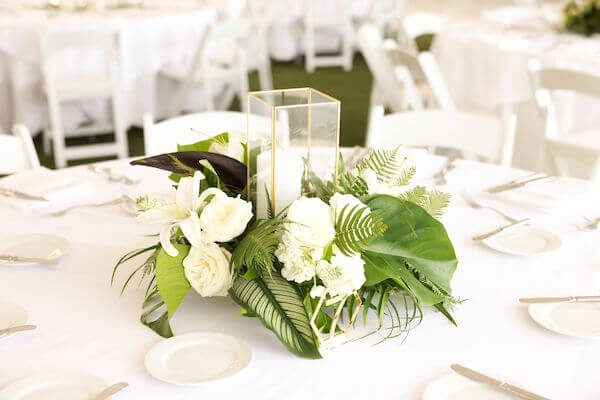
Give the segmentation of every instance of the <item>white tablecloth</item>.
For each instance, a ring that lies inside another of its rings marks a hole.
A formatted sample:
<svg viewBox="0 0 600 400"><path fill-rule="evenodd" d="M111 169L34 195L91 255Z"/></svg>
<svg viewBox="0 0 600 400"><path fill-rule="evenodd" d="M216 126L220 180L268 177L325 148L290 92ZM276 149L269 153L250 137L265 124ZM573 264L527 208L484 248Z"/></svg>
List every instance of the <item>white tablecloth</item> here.
<svg viewBox="0 0 600 400"><path fill-rule="evenodd" d="M254 352L252 362L246 370L231 379L195 387L174 386L154 380L143 368L144 354L161 339L138 322L144 289L130 289L120 298L119 291L127 270L138 265L133 262L120 273L116 287L110 288L109 282L114 262L127 251L153 243L157 239L142 236L154 232L152 227L139 225L118 206L74 210L62 217L34 217L0 206L1 231L3 235L38 232L62 235L72 242L71 251L54 266L0 267L0 300L18 303L26 308L37 330L12 337L0 343L0 387L36 372L76 369L94 374L110 382L128 381L131 386L122 398L152 400L217 399L276 399L303 400L308 398L385 399L418 400L428 381L450 372L449 365L456 362L493 374L514 379L534 391L554 399L583 400L599 399L598 366L600 347L596 341L560 336L536 325L517 301L519 297L597 293L600 286L600 250L597 245L600 232L582 232L575 229L567 221L541 218L536 223L560 233L565 246L552 254L531 258L502 255L472 241L471 236L496 227L505 222L491 212L467 208L458 194L461 188L479 184L492 184L524 172L464 161L448 175L448 189L455 197L443 220L457 251L460 263L453 282L454 295L466 300L453 311L459 327L454 327L438 313L427 311L423 323L402 340L389 340L375 347L366 341L344 345L324 360L310 361L294 357L256 319L237 316L238 308L229 298L203 299L191 293L172 322L175 333L203 330L219 331L237 336L248 342ZM83 167L61 170L63 174L84 175L102 191L138 193L165 191L169 184L165 173L145 167L134 167L144 180L135 187L111 184ZM443 164L441 158L429 158L420 172L427 178ZM124 161L112 161L110 165L126 168Z"/></svg>
<svg viewBox="0 0 600 400"><path fill-rule="evenodd" d="M52 14L45 11L18 9L12 14L0 15L0 53L4 59L4 90L9 83L12 87L12 99L4 93L0 98L0 108L3 114L2 125L6 128L15 122L25 123L34 133L45 126L47 110L41 84L39 37L47 30L53 31L93 28L119 31L121 35L121 80L125 103L124 118L127 126L134 124L141 125L143 113L154 112L160 116L161 110L155 110L155 105L168 107L168 102L164 100L165 94L155 92L155 80L157 72L168 63L181 62L192 54L206 26L214 20L217 14L211 9L182 10L163 8L151 9L132 9L114 10L99 14L93 12L79 13L64 12ZM97 68L98 59L87 55L73 54L64 62L64 67L80 73ZM86 119L85 113L79 108L70 108L65 121L65 126L75 126ZM105 108L91 103L85 111L99 119L105 118Z"/></svg>
<svg viewBox="0 0 600 400"><path fill-rule="evenodd" d="M528 73L527 64L530 59L537 58L543 65L568 68L596 74L600 71L600 37L588 38L578 35L557 32L555 26L546 21L550 18L548 9L533 10L520 7L491 10L479 19L456 22L436 37L433 49L451 93L457 103L493 111L508 106L518 111L519 127L515 147L514 165L524 168L538 170L544 169L542 153L543 141L543 121L533 102L533 94ZM600 126L600 118L597 112L600 102L587 97L567 95L557 98L558 111L563 129L567 132Z"/></svg>

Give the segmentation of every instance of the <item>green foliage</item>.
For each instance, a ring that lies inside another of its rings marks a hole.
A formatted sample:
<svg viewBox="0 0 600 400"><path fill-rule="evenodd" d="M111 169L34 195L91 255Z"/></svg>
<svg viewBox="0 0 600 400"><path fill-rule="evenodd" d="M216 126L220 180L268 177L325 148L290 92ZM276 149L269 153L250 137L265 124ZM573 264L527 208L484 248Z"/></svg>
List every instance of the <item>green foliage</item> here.
<svg viewBox="0 0 600 400"><path fill-rule="evenodd" d="M564 13L564 28L568 31L589 36L600 32L600 1L596 0L585 0L581 1L571 1L566 5Z"/></svg>
<svg viewBox="0 0 600 400"><path fill-rule="evenodd" d="M272 331L287 348L293 353L304 358L314 359L321 358L318 348L318 344L310 326L308 316L301 296L293 284L281 277L277 272L266 274L253 280L247 280L238 276L234 281L230 293L233 300L246 310L257 317L268 329Z"/></svg>
<svg viewBox="0 0 600 400"><path fill-rule="evenodd" d="M280 242L283 222L279 219L270 219L268 220L257 220L250 226L245 234L232 253L232 262L236 270L240 270L244 266L261 274L265 272L270 272L275 270L274 264L275 260L275 252Z"/></svg>
<svg viewBox="0 0 600 400"><path fill-rule="evenodd" d="M172 337L173 335L169 322L168 311L156 285L154 285L147 295L143 304L143 312L140 318L141 323L154 331L161 336L167 338Z"/></svg>
<svg viewBox="0 0 600 400"><path fill-rule="evenodd" d="M400 147L398 147L392 150L381 149L377 150L373 150L370 154L365 157L356 165L356 169L360 172L366 169L372 169L376 174L379 182L392 186L399 186L408 184L408 183L415 172L409 169L407 173L403 169L403 165L406 160L399 155Z"/></svg>
<svg viewBox="0 0 600 400"><path fill-rule="evenodd" d="M177 256L173 257L170 256L161 248L156 260L156 282L159 294L164 302L168 312L168 317L171 318L187 294L191 286L185 276L182 264L189 251L190 247L182 244L174 244L178 251Z"/></svg>
<svg viewBox="0 0 600 400"><path fill-rule="evenodd" d="M350 256L363 250L374 237L382 235L385 231L387 227L377 212L370 212L368 208L361 205L356 205L350 209L350 205L346 205L340 212L335 224L336 233L335 238L335 243L343 254Z"/></svg>
<svg viewBox="0 0 600 400"><path fill-rule="evenodd" d="M362 255L365 262L366 286L374 286L388 283L406 292L420 306L434 306L452 300L450 282L457 266L457 259L452 245L442 224L421 207L409 201L385 195L376 195L365 199L365 203L373 210L378 212L388 228L382 236L376 238L369 243Z"/></svg>
<svg viewBox="0 0 600 400"><path fill-rule="evenodd" d="M409 201L425 209L429 214L435 218L441 217L445 208L449 205L450 199L450 195L437 190L429 191L424 187L420 186L416 186L399 196L403 200Z"/></svg>

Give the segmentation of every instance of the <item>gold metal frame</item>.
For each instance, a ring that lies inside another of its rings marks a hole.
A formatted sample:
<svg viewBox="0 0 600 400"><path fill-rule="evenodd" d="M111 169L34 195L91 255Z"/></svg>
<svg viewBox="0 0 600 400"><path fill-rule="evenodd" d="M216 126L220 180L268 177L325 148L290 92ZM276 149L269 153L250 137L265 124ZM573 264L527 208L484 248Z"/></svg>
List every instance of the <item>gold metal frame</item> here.
<svg viewBox="0 0 600 400"><path fill-rule="evenodd" d="M335 187L337 187L338 178L339 160L340 121L341 115L341 102L337 99L316 89L309 87L301 88L279 89L274 90L249 92L247 98L247 135L246 158L250 163L250 129L251 99L256 100L262 103L267 107L271 109L271 162L272 166L271 181L271 205L273 210L275 210L276 200L276 137L276 120L277 110L302 107L307 107L308 119L307 134L308 160L310 164L310 150L312 143L312 107L318 104L328 104L335 103L337 107L337 128L335 142L335 160L333 182ZM307 103L303 104L294 104L277 106L273 104L270 104L260 97L266 95L275 95L279 94L283 97L286 92L292 92L294 91L303 91L307 92ZM325 98L331 101L327 102L312 103L312 94L315 93ZM248 165L247 172L247 198L251 199L250 184L250 169Z"/></svg>

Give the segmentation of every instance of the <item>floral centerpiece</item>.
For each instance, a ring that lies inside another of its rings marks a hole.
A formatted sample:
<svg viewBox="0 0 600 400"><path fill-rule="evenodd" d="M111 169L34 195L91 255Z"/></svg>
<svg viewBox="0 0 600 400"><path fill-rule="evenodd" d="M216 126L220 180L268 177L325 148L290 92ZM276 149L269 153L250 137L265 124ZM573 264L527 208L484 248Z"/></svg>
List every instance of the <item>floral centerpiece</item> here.
<svg viewBox="0 0 600 400"><path fill-rule="evenodd" d="M564 12L564 28L568 31L589 36L600 32L600 0L578 0L576 1L569 1L565 7Z"/></svg>
<svg viewBox="0 0 600 400"><path fill-rule="evenodd" d="M352 329L360 315L365 321L371 312L376 318L377 327L389 329L388 337L406 329L411 321L421 321L423 307L434 307L454 324L449 307L455 301L451 294L451 280L457 266L455 252L444 227L437 219L450 200L448 195L409 184L416 170L406 167L400 149L375 150L347 169L341 156L331 180L324 180L309 172L302 174L302 195L277 215L270 206L264 218L256 218L256 204L248 200L248 161L251 156L247 144L227 132L206 140L180 147L178 152L141 159L131 163L169 170L176 185L170 200L162 203L147 196L138 198L139 222L161 225L159 242L147 248L133 251L118 261L114 274L128 260L146 253L146 259L126 280L123 290L137 273L148 280L141 322L163 337L173 336L169 321L191 289L203 297L229 296L242 307L242 315L256 318L293 353L304 358L321 358L322 345Z"/></svg>

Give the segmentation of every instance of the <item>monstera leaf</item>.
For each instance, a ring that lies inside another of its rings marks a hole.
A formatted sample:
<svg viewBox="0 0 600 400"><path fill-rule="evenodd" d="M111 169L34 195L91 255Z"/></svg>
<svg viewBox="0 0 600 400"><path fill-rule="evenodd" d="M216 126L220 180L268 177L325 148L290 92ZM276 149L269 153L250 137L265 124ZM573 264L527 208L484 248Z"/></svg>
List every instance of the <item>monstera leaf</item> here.
<svg viewBox="0 0 600 400"><path fill-rule="evenodd" d="M281 342L293 353L301 357L312 359L321 358L316 340L311 329L308 316L302 298L292 284L281 277L278 272L274 271L270 274L266 273L261 277L250 280L240 277L236 278L230 291L231 297L242 307L256 317L269 329L274 332Z"/></svg>
<svg viewBox="0 0 600 400"><path fill-rule="evenodd" d="M247 179L247 171L246 166L237 160L223 155L209 152L197 151L186 151L180 152L168 153L132 161L131 165L139 165L157 168L173 172L178 174L189 175L193 174L197 170L203 169L200 160L207 160L216 172L223 183L229 187L237 189L241 191L245 188Z"/></svg>
<svg viewBox="0 0 600 400"><path fill-rule="evenodd" d="M409 289L420 304L427 306L439 304L449 297L451 292L451 280L457 266L457 258L444 226L421 207L411 202L387 195L376 195L362 199L374 212L376 209L388 228L383 235L376 238L367 245L363 255L366 265L367 285L374 285L386 279L393 279Z"/></svg>

